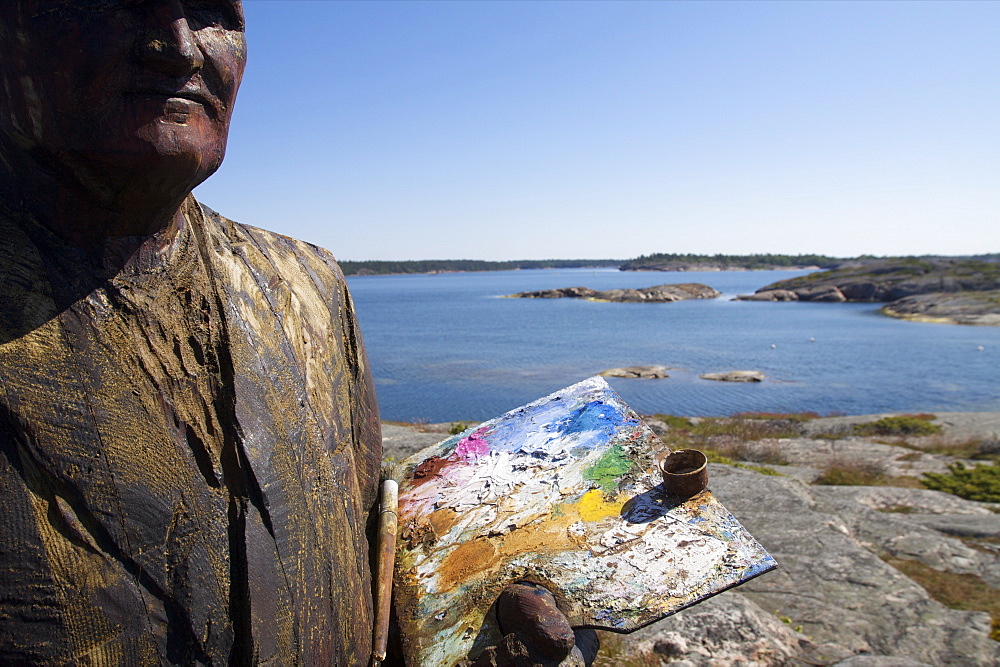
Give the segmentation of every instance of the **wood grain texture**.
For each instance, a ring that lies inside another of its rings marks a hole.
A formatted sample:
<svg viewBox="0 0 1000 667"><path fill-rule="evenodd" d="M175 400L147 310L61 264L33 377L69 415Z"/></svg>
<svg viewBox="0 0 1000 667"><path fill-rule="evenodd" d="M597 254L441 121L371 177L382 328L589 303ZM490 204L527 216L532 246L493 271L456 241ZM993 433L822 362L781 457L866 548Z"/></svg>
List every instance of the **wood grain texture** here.
<svg viewBox="0 0 1000 667"><path fill-rule="evenodd" d="M372 611L366 523L375 500L381 443L371 376L344 280L331 255L320 248L228 221L187 198L181 228L151 240L117 272L105 276L32 221L0 206L0 445L0 658L5 661L127 663L280 662L362 664L370 654Z"/></svg>

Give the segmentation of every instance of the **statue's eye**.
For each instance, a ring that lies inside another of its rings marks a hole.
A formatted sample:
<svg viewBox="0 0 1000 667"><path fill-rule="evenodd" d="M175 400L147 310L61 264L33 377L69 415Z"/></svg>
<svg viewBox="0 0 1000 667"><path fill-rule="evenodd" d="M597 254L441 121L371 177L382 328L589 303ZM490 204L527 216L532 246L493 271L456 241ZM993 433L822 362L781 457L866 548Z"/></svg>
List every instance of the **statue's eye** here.
<svg viewBox="0 0 1000 667"><path fill-rule="evenodd" d="M100 18L100 14L121 11L131 11L143 12L151 10L159 0L39 0L32 16L36 18L48 17L65 20ZM244 18L241 0L184 0L183 5L185 16L194 29L214 27L230 30L244 30ZM0 0L0 2L9 2L12 0Z"/></svg>
<svg viewBox="0 0 1000 667"><path fill-rule="evenodd" d="M244 20L241 3L237 0L188 0L184 3L185 13L189 21L199 27L216 27L231 30L244 30Z"/></svg>
<svg viewBox="0 0 1000 667"><path fill-rule="evenodd" d="M138 4L141 0L43 0L37 3L34 17L53 15L59 18L69 18L73 13L84 14L89 14L119 10Z"/></svg>

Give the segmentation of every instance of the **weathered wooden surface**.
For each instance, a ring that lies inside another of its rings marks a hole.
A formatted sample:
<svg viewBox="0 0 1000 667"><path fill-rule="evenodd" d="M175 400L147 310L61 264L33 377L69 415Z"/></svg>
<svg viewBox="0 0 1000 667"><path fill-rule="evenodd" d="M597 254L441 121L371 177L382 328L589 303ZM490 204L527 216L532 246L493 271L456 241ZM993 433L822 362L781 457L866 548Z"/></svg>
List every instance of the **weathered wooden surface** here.
<svg viewBox="0 0 1000 667"><path fill-rule="evenodd" d="M329 254L308 244L236 224L208 212L189 197L179 229L148 262L138 260L92 288L72 252L42 228L0 207L0 490L0 656L8 662L194 663L279 659L285 662L359 664L366 662L371 644L371 603L366 521L375 498L380 452L379 429L371 379L345 283Z"/></svg>
<svg viewBox="0 0 1000 667"><path fill-rule="evenodd" d="M525 406L429 448L407 459L408 472L400 487L401 547L396 559L397 609L408 659L421 664L451 664L497 641L496 623L488 609L506 585L519 580L534 581L553 591L572 625L626 631L635 629L775 567L774 561L707 490L686 500L667 497L653 458L667 450L645 424L598 376Z"/></svg>
<svg viewBox="0 0 1000 667"><path fill-rule="evenodd" d="M251 664L365 664L371 648L371 595L366 521L375 498L380 452L379 426L371 379L344 279L329 253L304 243L233 223L203 210L189 193L220 166L247 51L240 0L194 1L6 0L0 3L0 662L6 664Z"/></svg>

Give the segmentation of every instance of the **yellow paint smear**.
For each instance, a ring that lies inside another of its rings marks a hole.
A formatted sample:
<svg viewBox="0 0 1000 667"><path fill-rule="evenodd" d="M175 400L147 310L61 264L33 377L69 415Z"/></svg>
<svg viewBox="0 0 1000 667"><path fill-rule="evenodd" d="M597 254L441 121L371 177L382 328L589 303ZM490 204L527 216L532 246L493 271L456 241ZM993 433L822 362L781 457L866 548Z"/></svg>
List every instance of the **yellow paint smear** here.
<svg viewBox="0 0 1000 667"><path fill-rule="evenodd" d="M609 517L619 515L622 507L624 503L616 500L609 501L605 498L605 494L600 490L595 489L584 494L577 505L581 519L585 521L597 521Z"/></svg>

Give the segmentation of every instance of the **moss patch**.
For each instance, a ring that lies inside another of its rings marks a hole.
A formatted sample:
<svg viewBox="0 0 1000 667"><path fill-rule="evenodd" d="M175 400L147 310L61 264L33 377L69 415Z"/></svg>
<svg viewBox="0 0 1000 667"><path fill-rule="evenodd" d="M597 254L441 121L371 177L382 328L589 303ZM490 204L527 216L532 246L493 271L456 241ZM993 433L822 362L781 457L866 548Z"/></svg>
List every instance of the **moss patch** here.
<svg viewBox="0 0 1000 667"><path fill-rule="evenodd" d="M834 459L824 469L821 475L811 483L818 485L855 486L889 486L907 488L925 488L917 478L909 476L892 476L887 474L884 465L876 461L845 459Z"/></svg>
<svg viewBox="0 0 1000 667"><path fill-rule="evenodd" d="M868 461L839 460L831 462L824 470L822 474L812 482L817 485L856 486L876 486L885 485L888 478L884 466L879 463Z"/></svg>
<svg viewBox="0 0 1000 667"><path fill-rule="evenodd" d="M931 422L936 416L925 414L917 415L905 415L886 417L873 422L855 425L852 429L852 434L860 436L923 436L941 433L941 426Z"/></svg>
<svg viewBox="0 0 1000 667"><path fill-rule="evenodd" d="M884 561L891 565L925 589L932 598L952 609L971 611L984 611L992 617L991 639L1000 641L1000 591L991 587L981 578L972 574L958 574L936 570L916 561L885 557Z"/></svg>
<svg viewBox="0 0 1000 667"><path fill-rule="evenodd" d="M736 463L735 466L741 468L747 469L768 476L775 476L786 477L788 476L768 467L750 464L740 463Z"/></svg>
<svg viewBox="0 0 1000 667"><path fill-rule="evenodd" d="M978 464L970 469L960 462L948 464L949 473L925 473L922 482L928 488L953 494L970 500L982 502L1000 502L1000 463L996 462L990 465L984 464Z"/></svg>

